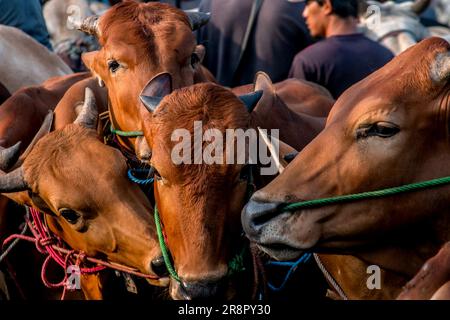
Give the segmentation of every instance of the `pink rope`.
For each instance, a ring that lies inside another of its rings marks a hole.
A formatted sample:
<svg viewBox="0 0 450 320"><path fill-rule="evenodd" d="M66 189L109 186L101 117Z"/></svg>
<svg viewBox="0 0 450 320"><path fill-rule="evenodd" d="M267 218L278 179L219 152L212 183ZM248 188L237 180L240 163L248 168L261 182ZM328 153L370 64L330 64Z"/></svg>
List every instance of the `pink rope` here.
<svg viewBox="0 0 450 320"><path fill-rule="evenodd" d="M66 285L68 277L66 271L72 257L76 257L76 267L86 261L97 264L97 266L88 268L80 268L80 274L94 274L108 268L124 272L148 279L159 279L159 277L141 273L134 269L118 264L112 264L95 258L87 257L85 253L73 250L69 250L62 248L64 242L56 236L52 236L41 220L41 213L36 209L30 207L29 210L31 214L32 222L26 217L26 221L34 237L17 234L12 235L5 239L3 243L3 247L14 240L19 239L35 243L38 252L48 255L43 263L41 271L41 278L45 286L49 288L55 288L62 287L64 288L61 299L63 300L65 296L67 287ZM64 279L58 283L51 283L46 277L48 266L51 260L55 262L64 269Z"/></svg>

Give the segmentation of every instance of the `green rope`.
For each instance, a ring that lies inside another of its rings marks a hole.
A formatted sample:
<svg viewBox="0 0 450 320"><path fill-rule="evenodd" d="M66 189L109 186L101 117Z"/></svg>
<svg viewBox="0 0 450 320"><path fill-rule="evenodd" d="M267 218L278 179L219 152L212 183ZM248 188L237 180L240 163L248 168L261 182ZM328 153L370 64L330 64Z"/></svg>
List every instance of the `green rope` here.
<svg viewBox="0 0 450 320"><path fill-rule="evenodd" d="M229 261L228 266L228 276L232 276L238 273L242 272L246 270L245 265L245 254L247 250L247 246L244 246L239 254L237 254Z"/></svg>
<svg viewBox="0 0 450 320"><path fill-rule="evenodd" d="M427 188L445 185L450 183L450 176L441 178L415 183L405 185L398 187L384 189L354 194L312 200L300 202L286 204L280 207L279 211L295 211L299 209L323 206L327 205L359 200L366 199L371 199L384 197L412 191L425 189Z"/></svg>
<svg viewBox="0 0 450 320"><path fill-rule="evenodd" d="M126 137L133 137L144 136L143 131L123 131L114 129L111 124L110 131L114 134L115 134L119 136Z"/></svg>
<svg viewBox="0 0 450 320"><path fill-rule="evenodd" d="M154 212L154 216L157 232L159 242L162 253L166 267L168 271L172 278L179 282L181 282L181 281L178 275L172 265L170 261L168 250L168 249L164 240L164 236L163 236L161 224L158 212L157 206L155 204Z"/></svg>

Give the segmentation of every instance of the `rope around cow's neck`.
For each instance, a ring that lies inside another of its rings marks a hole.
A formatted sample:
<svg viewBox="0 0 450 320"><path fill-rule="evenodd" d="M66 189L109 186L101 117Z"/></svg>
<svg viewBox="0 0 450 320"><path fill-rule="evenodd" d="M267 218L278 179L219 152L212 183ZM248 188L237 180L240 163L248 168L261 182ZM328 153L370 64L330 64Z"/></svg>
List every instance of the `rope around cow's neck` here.
<svg viewBox="0 0 450 320"><path fill-rule="evenodd" d="M171 262L168 247L167 247L160 219L158 209L155 203L154 212L154 218L156 226L157 234L161 250L166 267L171 277L180 283L182 283L176 271ZM246 250L243 249L241 252L234 256L228 264L228 275L231 276L244 270L245 270L244 263L244 255Z"/></svg>
<svg viewBox="0 0 450 320"><path fill-rule="evenodd" d="M165 242L161 224L156 204L155 203L154 212L154 218L156 226L158 238L161 250L166 267L169 273L172 278L179 282L181 282L181 281L178 275L172 265L170 261L169 252Z"/></svg>
<svg viewBox="0 0 450 320"><path fill-rule="evenodd" d="M114 129L112 125L111 125L110 129L111 133L112 133L118 136L125 137L137 137L142 136L144 135L143 131L126 131L118 130Z"/></svg>
<svg viewBox="0 0 450 320"><path fill-rule="evenodd" d="M311 200L284 204L280 206L278 212L293 211L306 208L319 207L328 205L367 199L373 199L419 190L450 184L450 176L416 183L408 184L401 186L366 192L346 195Z"/></svg>
<svg viewBox="0 0 450 320"><path fill-rule="evenodd" d="M90 268L79 268L81 274L92 274L97 273L107 268L135 275L136 276L149 279L158 279L159 277L142 273L129 267L112 263L86 256L83 252L65 249L60 246L55 245L55 241L62 245L61 240L50 233L41 221L38 210L25 206L27 214L25 218L26 222L34 237L24 235L26 229L20 234L13 234L3 241L3 248L11 242L15 243L19 240L23 240L35 243L37 249L40 253L48 255L44 262L41 272L41 277L44 285L50 288L54 288L64 286L63 294L61 299L64 299L66 285L67 283L67 269L68 263L71 257L76 259L76 266L83 262L89 262L97 265ZM60 283L56 284L50 283L46 278L46 270L48 263L52 259L59 265L64 268L65 277ZM9 253L11 246L2 255L2 259ZM33 223L27 218L31 215Z"/></svg>

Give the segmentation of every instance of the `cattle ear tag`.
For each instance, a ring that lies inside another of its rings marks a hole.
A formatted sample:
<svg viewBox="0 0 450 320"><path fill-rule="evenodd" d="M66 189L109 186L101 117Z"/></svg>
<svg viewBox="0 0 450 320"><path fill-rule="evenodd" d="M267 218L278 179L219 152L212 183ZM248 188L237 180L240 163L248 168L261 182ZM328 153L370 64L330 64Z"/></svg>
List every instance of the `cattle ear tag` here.
<svg viewBox="0 0 450 320"><path fill-rule="evenodd" d="M261 90L259 90L252 93L244 95L239 96L239 99L243 102L247 109L250 114L254 109L263 95L263 91Z"/></svg>
<svg viewBox="0 0 450 320"><path fill-rule="evenodd" d="M130 274L123 272L122 273L122 274L124 278L125 283L127 291L131 293L137 294L138 292L137 287L135 283Z"/></svg>

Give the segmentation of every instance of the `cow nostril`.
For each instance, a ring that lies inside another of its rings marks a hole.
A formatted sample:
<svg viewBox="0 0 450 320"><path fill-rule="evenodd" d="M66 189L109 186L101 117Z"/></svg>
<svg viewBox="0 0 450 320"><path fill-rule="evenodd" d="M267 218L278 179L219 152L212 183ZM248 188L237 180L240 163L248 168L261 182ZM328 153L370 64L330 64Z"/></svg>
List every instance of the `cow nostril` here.
<svg viewBox="0 0 450 320"><path fill-rule="evenodd" d="M160 277L164 277L168 276L168 271L165 264L164 259L162 256L159 257L151 261L151 269L154 273Z"/></svg>
<svg viewBox="0 0 450 320"><path fill-rule="evenodd" d="M189 282L183 282L183 286L180 288L183 294L190 300L194 300L201 299L199 300L208 299L220 299L224 297L225 293L225 281L221 280L220 281L208 282L203 281Z"/></svg>
<svg viewBox="0 0 450 320"><path fill-rule="evenodd" d="M280 203L276 202L261 202L251 199L248 203L243 210L242 215L242 222L244 229L247 233L253 233L256 229L270 220L279 213L278 210Z"/></svg>

